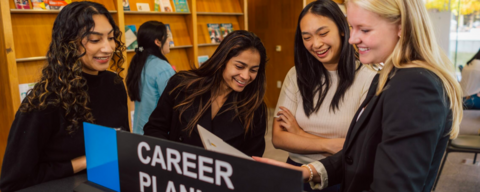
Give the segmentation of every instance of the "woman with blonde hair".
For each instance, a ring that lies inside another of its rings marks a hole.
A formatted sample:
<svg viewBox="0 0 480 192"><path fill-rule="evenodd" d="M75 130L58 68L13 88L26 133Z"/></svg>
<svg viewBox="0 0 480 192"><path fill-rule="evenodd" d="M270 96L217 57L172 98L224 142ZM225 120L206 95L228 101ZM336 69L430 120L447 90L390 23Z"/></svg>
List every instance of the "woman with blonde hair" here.
<svg viewBox="0 0 480 192"><path fill-rule="evenodd" d="M357 45L360 55L360 61L383 69L373 81L366 98L353 119L342 151L319 161L297 167L269 159L255 158L259 161L302 171L304 180L310 182L313 188L320 189L341 183L343 191L430 191L432 187L448 141L458 136L459 124L462 118L462 99L460 87L454 76L453 66L437 44L431 23L423 1L415 0L348 0L347 4L347 18L352 28L349 43Z"/></svg>

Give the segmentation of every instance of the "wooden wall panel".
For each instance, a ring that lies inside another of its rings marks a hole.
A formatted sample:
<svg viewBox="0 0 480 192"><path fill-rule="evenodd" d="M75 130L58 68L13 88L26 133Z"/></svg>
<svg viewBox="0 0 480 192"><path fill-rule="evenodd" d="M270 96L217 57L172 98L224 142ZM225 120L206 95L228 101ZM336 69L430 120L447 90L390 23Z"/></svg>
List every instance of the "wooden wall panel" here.
<svg viewBox="0 0 480 192"><path fill-rule="evenodd" d="M268 107L275 108L281 88L277 88L277 81L281 81L282 83L287 73L294 64L294 38L298 17L303 7L303 1L279 0L251 0L248 2L249 24L249 29L260 37L266 48L269 60L266 67L267 83L267 90L265 100ZM283 49L279 52L275 52L275 48L278 44Z"/></svg>
<svg viewBox="0 0 480 192"><path fill-rule="evenodd" d="M197 12L214 12L233 13L238 13L242 12L241 4L240 4L239 0L198 0L196 1L197 5Z"/></svg>
<svg viewBox="0 0 480 192"><path fill-rule="evenodd" d="M185 16L183 15L143 15L141 14L137 15L125 15L125 25L135 25L138 32L140 25L148 21L154 20L162 22L165 24L169 24L172 31L172 34L175 46L192 45L192 42L190 38Z"/></svg>
<svg viewBox="0 0 480 192"><path fill-rule="evenodd" d="M238 21L238 17L236 16L211 16L199 15L198 18L197 24L198 28L198 43L201 44L207 44L211 43L210 38L208 31L207 24L211 24L210 23L214 24L227 23L231 23L233 27L234 30L238 30L241 29Z"/></svg>
<svg viewBox="0 0 480 192"><path fill-rule="evenodd" d="M304 0L304 7L310 3L314 1L317 1L315 0ZM345 0L331 0L337 3L338 4L344 4Z"/></svg>

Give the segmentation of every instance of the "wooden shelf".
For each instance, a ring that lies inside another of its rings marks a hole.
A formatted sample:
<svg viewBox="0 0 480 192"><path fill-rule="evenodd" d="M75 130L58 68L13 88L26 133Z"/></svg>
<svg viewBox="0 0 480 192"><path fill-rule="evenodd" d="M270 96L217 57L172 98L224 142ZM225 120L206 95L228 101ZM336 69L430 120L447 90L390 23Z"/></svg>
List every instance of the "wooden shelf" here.
<svg viewBox="0 0 480 192"><path fill-rule="evenodd" d="M243 13L237 13L221 12L197 12L197 15L213 15L228 16L240 16L245 14Z"/></svg>
<svg viewBox="0 0 480 192"><path fill-rule="evenodd" d="M217 46L221 43L206 43L202 44L198 44L198 47L215 46Z"/></svg>
<svg viewBox="0 0 480 192"><path fill-rule="evenodd" d="M12 13L19 14L51 14L57 14L61 11L59 10L44 10L26 9L10 9L11 14ZM109 10L110 13L117 13L117 11L115 10Z"/></svg>
<svg viewBox="0 0 480 192"><path fill-rule="evenodd" d="M170 47L170 49L180 49L187 48L191 48L194 46L190 45L184 45L182 46L178 46ZM133 49L129 49L125 52L130 53L134 52L134 50Z"/></svg>
<svg viewBox="0 0 480 192"><path fill-rule="evenodd" d="M124 14L127 15L138 15L149 14L166 15L188 15L192 14L190 12L186 13L180 12L164 12L148 11L124 11Z"/></svg>
<svg viewBox="0 0 480 192"><path fill-rule="evenodd" d="M16 62L23 62L32 61L45 60L47 59L46 56L40 56L38 57L32 57L22 58L18 58L17 57Z"/></svg>

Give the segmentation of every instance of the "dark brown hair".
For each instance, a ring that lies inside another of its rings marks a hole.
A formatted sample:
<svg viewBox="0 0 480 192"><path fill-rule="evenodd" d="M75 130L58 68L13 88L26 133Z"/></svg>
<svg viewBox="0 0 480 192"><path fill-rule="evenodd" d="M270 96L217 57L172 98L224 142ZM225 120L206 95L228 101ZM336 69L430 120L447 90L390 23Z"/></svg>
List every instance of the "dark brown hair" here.
<svg viewBox="0 0 480 192"><path fill-rule="evenodd" d="M167 30L166 26L162 22L156 21L147 21L140 26L138 32L137 37L138 47L144 49L141 51L136 51L136 52L131 61L128 69L128 73L126 77L126 82L128 90L128 94L130 97L131 101L141 101L141 76L144 71L144 67L147 60L150 55L156 56L157 57L168 62L167 58L160 51L167 40ZM155 40L160 40L162 47L159 48L155 43Z"/></svg>
<svg viewBox="0 0 480 192"><path fill-rule="evenodd" d="M43 68L41 79L29 93L19 108L21 112L29 112L33 110L42 110L50 105L63 108L67 122L67 132L72 133L79 127L83 121L90 122L94 121L91 109L86 106L90 98L87 91L87 82L82 76L82 65L80 58L84 56L86 52L78 54L79 46L86 50L81 40L89 36L95 25L92 15L104 15L112 26L114 35L115 48L110 69L119 74L125 69L121 67L125 61L122 52L126 49L120 39L122 34L109 12L103 5L93 2L83 1L81 2L73 2L62 9L55 20L52 32L52 38L47 55L47 65ZM123 77L117 76L116 82L121 83Z"/></svg>
<svg viewBox="0 0 480 192"><path fill-rule="evenodd" d="M238 30L227 35L213 54L211 58L201 65L201 67L186 71L182 71L177 74L183 79L179 85L172 90L169 94L176 92L175 99L181 94L185 94L185 99L173 109L180 111L179 119L185 111L190 108L195 100L199 98L200 104L197 109L195 117L189 122L185 130L191 133L197 123L201 117L208 109L211 105L213 98L206 101L201 100L202 96L206 94L217 95L223 82L223 72L229 60L244 51L249 50L256 50L260 55L260 63L256 78L240 92L232 91L234 100L230 108L229 108L224 111L234 110L236 114L235 118L239 117L244 125L245 133L247 133L253 123L254 111L261 107L265 110L263 99L265 94L266 83L265 72L265 67L267 60L265 47L259 38L253 33L242 30ZM223 111L218 111L221 115Z"/></svg>

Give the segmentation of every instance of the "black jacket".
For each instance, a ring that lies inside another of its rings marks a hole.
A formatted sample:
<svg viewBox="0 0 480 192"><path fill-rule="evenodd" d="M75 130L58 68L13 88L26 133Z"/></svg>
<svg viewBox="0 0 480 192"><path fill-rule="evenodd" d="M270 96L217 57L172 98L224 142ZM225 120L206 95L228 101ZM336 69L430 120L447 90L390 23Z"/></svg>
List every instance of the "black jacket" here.
<svg viewBox="0 0 480 192"><path fill-rule="evenodd" d="M74 133L70 134L66 131L67 122L65 116L65 111L62 107L49 105L45 110L36 110L26 113L18 111L12 124L9 135L3 163L0 181L0 190L4 192L14 191L48 181L74 175L71 160L77 157L85 155L83 124L82 122L79 128ZM83 73L83 76L86 80L90 101L87 105L91 110L96 124L116 128L120 128L129 132L127 100L127 94L124 85L121 81L116 84L114 80L117 74L107 71L102 71L96 76Z"/></svg>
<svg viewBox="0 0 480 192"><path fill-rule="evenodd" d="M370 191L391 192L395 191L424 192L430 192L448 141L452 123L452 116L448 98L445 93L442 82L434 73L422 68L409 68L405 69L398 69L388 81L384 90L379 96L375 96L378 80L378 74L373 81L366 99L355 116L347 134L343 150L328 158L321 160L327 170L329 186L342 183L342 191L354 192L359 191ZM364 106L366 107L357 122L357 117Z"/></svg>
<svg viewBox="0 0 480 192"><path fill-rule="evenodd" d="M208 93L201 97L196 99L190 108L185 111L179 120L180 111L172 109L185 99L185 94L181 92L176 99L177 89L174 93L169 94L182 80L180 76L176 74L169 81L166 87L148 121L144 128L144 134L150 136L167 139L204 148L196 127L191 134L184 130L189 122L193 119L197 112L200 100L206 103L210 98L210 94ZM253 125L248 133L245 134L243 123L237 118L233 118L236 112L232 110L224 111L230 107L233 100L234 90L229 95L225 103L221 108L212 121L210 107L200 119L197 124L199 124L222 139L226 142L249 156L262 156L265 148L265 142L264 137L266 130L266 108L264 104L256 110L254 114Z"/></svg>

